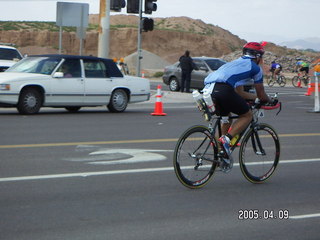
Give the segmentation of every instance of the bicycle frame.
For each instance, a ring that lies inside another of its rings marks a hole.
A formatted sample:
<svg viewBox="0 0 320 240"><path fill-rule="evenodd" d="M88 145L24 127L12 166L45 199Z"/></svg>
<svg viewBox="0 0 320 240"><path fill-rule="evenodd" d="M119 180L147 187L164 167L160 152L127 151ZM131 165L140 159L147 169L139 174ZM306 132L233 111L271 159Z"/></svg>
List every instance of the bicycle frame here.
<svg viewBox="0 0 320 240"><path fill-rule="evenodd" d="M247 127L241 132L239 133L239 137L236 141L231 147L230 150L233 152L237 145L241 140L242 138L249 129L253 129L257 127L259 123L260 113L260 109L267 110L274 109L279 107L279 111L275 114L278 115L282 109L282 106L280 102L274 107L268 107L266 106L259 109L254 105L250 106L252 111L253 111L253 116L251 121ZM234 119L238 119L239 117L238 115L222 116L217 115L215 116L211 116L211 120L210 120L208 128L211 134L211 137L214 138L216 134L216 128L218 131L218 137L222 137L222 122L226 120L231 121ZM261 153L264 154L262 148L258 135L256 135L255 138L256 140ZM256 154L257 153L256 148L256 143L252 142L255 149ZM254 139L251 140L254 141Z"/></svg>
<svg viewBox="0 0 320 240"><path fill-rule="evenodd" d="M302 75L299 71L297 75L298 77L298 79L301 84L302 80L306 86L307 85L309 81L309 75Z"/></svg>
<svg viewBox="0 0 320 240"><path fill-rule="evenodd" d="M173 161L175 173L180 182L186 187L194 189L204 187L213 175L217 168L224 173L230 172L233 166L233 159L226 158L224 148L216 139L222 135L222 125L224 120L231 121L240 117L237 115L232 115L224 117L214 113L205 117L209 124L208 127L201 125L196 125L189 128L181 135L175 147ZM280 145L278 136L275 130L270 125L259 122L259 117L262 117L260 109L270 110L280 107L280 109L277 114L281 111L281 103L279 103L275 106L264 107L256 104L250 106L253 112L253 118L246 128L239 134L239 138L230 147L233 152L241 141L239 149L239 165L242 173L247 180L253 183L261 183L267 180L274 172L279 161L280 151ZM209 113L201 108L201 112Z"/></svg>

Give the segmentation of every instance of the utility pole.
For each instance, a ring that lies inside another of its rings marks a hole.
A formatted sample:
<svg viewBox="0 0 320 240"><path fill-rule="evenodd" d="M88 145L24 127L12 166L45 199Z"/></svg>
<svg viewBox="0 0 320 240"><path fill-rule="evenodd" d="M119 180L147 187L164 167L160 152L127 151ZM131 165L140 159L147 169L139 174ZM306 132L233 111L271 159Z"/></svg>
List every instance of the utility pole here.
<svg viewBox="0 0 320 240"><path fill-rule="evenodd" d="M136 76L140 77L141 75L141 59L143 58L142 55L141 45L142 39L142 6L142 0L139 0L139 14L138 31L138 37L137 54L137 61L136 72Z"/></svg>
<svg viewBox="0 0 320 240"><path fill-rule="evenodd" d="M110 0L100 0L100 8L99 19L100 23L99 28L99 34L98 53L98 57L107 58L109 57L109 42L110 22Z"/></svg>

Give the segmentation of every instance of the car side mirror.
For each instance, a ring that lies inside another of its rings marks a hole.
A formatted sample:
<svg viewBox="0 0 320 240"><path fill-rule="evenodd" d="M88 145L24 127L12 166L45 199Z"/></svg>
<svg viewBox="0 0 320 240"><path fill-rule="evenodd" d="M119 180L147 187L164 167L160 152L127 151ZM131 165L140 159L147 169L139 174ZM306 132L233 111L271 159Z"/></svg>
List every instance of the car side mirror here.
<svg viewBox="0 0 320 240"><path fill-rule="evenodd" d="M64 73L62 72L55 72L53 76L55 78L63 78L64 77Z"/></svg>

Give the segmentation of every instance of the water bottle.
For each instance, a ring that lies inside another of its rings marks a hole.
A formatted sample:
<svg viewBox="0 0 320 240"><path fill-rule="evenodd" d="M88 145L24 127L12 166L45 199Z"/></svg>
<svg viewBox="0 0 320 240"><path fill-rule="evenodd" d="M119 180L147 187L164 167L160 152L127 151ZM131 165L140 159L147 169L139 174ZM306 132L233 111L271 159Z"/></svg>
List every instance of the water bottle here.
<svg viewBox="0 0 320 240"><path fill-rule="evenodd" d="M194 90L192 93L193 97L197 104L200 111L204 112L204 117L206 121L209 121L210 120L210 116L209 116L206 104L202 96L202 94L200 94L198 90Z"/></svg>
<svg viewBox="0 0 320 240"><path fill-rule="evenodd" d="M200 94L198 90L194 90L192 93L192 95L194 99L197 103L197 105L202 98L202 95Z"/></svg>
<svg viewBox="0 0 320 240"><path fill-rule="evenodd" d="M210 112L210 113L214 113L215 109L214 103L213 103L211 95L207 89L204 90L203 98L206 103L207 106Z"/></svg>
<svg viewBox="0 0 320 240"><path fill-rule="evenodd" d="M238 134L232 138L230 142L230 145L233 146L239 138L239 134Z"/></svg>

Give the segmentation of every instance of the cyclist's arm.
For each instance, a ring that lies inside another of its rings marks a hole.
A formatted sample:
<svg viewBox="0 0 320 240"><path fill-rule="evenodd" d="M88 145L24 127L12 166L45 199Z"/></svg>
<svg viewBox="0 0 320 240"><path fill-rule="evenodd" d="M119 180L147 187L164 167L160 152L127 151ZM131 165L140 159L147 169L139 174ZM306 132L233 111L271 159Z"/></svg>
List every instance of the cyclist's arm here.
<svg viewBox="0 0 320 240"><path fill-rule="evenodd" d="M257 96L260 100L262 102L271 102L271 100L266 93L264 89L264 87L263 83L256 83L254 84L257 95Z"/></svg>
<svg viewBox="0 0 320 240"><path fill-rule="evenodd" d="M247 100L255 100L257 97L257 95L249 92L247 92L244 90L244 86L237 86L235 89L236 92L243 98Z"/></svg>

